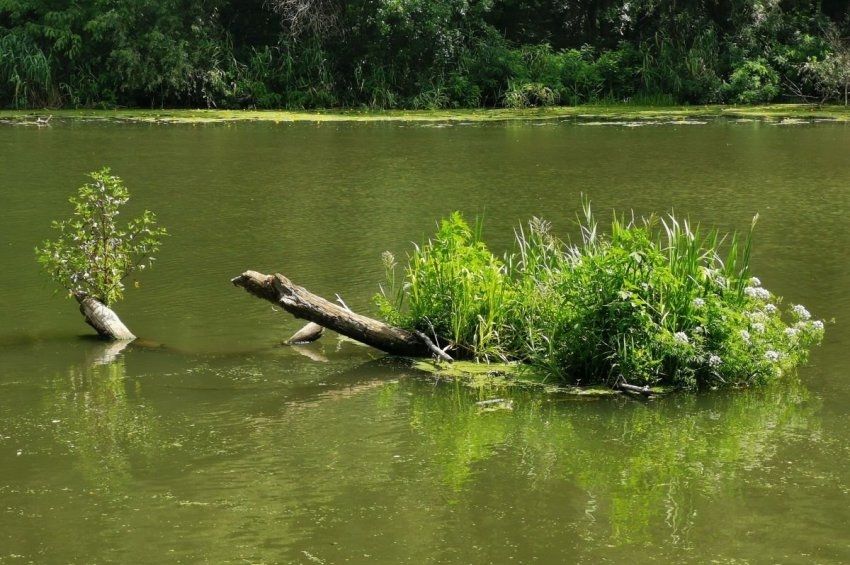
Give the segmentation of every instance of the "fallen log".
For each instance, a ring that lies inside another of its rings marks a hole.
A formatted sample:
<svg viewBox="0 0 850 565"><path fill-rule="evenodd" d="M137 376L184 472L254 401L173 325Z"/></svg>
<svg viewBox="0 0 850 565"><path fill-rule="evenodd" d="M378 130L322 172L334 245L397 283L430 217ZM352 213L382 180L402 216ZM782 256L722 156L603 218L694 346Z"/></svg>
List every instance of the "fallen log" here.
<svg viewBox="0 0 850 565"><path fill-rule="evenodd" d="M85 318L86 323L96 330L99 335L106 339L117 341L126 341L135 340L136 336L126 327L114 311L97 299L83 292L77 292L73 294L80 305L80 311Z"/></svg>
<svg viewBox="0 0 850 565"><path fill-rule="evenodd" d="M437 347L423 334L414 333L356 313L316 295L297 285L281 274L268 275L253 271L247 271L231 280L234 285L242 288L251 294L281 307L295 317L307 320L355 340L390 354L411 357L429 357L436 355L445 360L451 361L451 357Z"/></svg>
<svg viewBox="0 0 850 565"><path fill-rule="evenodd" d="M620 390L627 393L636 394L648 397L653 395L653 391L647 386L642 387L634 385L629 384L621 379L616 382L613 388Z"/></svg>

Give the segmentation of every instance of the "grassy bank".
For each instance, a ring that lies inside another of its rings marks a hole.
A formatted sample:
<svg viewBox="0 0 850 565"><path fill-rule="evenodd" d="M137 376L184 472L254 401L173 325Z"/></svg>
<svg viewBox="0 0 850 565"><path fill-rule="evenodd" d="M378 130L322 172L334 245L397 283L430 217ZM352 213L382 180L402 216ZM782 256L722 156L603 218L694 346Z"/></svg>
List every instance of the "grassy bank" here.
<svg viewBox="0 0 850 565"><path fill-rule="evenodd" d="M709 105L699 106L657 106L601 105L563 106L521 109L501 109L378 111L332 110L311 112L251 110L151 110L133 109L111 110L0 110L0 122L17 123L35 123L36 119L52 116L51 121L95 120L152 123L174 123L273 122L486 122L561 119L620 121L652 121L699 120L725 118L732 119L785 120L817 120L850 121L850 108L836 105L773 104L756 106Z"/></svg>

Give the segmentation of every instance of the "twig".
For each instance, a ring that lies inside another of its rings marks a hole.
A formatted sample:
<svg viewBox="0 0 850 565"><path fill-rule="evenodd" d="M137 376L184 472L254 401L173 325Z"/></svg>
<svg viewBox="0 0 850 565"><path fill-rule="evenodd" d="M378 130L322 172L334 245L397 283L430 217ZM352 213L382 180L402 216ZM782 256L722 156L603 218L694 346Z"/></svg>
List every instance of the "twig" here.
<svg viewBox="0 0 850 565"><path fill-rule="evenodd" d="M418 330L414 330L413 332L434 355L440 359L449 362L454 362L453 358L444 351L437 346L427 335L422 332Z"/></svg>
<svg viewBox="0 0 850 565"><path fill-rule="evenodd" d="M336 296L337 302L339 302L346 310L351 311L351 310L341 297L339 294L334 295Z"/></svg>

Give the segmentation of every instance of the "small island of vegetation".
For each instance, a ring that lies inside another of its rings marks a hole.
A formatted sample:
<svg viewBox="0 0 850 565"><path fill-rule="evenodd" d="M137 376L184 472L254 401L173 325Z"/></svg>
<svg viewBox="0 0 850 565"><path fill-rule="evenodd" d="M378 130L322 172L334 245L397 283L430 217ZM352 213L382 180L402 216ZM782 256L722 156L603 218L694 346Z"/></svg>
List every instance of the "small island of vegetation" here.
<svg viewBox="0 0 850 565"><path fill-rule="evenodd" d="M504 363L531 369L545 381L568 386L603 385L615 388L660 387L691 390L764 384L806 361L809 349L822 340L825 325L800 304L787 307L749 271L754 221L746 236L708 231L672 215L639 219L614 215L608 234L602 231L586 200L579 221L581 240L576 244L555 237L549 223L536 217L516 231L516 248L500 258L490 251L482 239L482 222L470 226L458 212L441 221L436 236L414 249L400 275L394 255L383 253L387 284L375 298L384 323L361 316L309 293L282 275L263 275L249 270L232 282L298 316L393 354Z"/></svg>
<svg viewBox="0 0 850 565"><path fill-rule="evenodd" d="M375 297L383 317L393 324L433 335L460 358L525 362L556 382L570 385L627 383L690 389L763 383L806 360L808 349L821 340L825 326L800 305L782 309L782 300L763 287L760 280L750 274L749 262L753 234L721 236L716 229L706 233L675 217L637 219L614 216L608 235L602 233L588 203L584 203L580 243L572 244L556 238L548 222L535 218L516 232L516 251L498 259L481 240L480 222L472 229L458 212L443 220L435 237L412 251L402 278L397 277L395 260L389 252L384 255L389 289Z"/></svg>

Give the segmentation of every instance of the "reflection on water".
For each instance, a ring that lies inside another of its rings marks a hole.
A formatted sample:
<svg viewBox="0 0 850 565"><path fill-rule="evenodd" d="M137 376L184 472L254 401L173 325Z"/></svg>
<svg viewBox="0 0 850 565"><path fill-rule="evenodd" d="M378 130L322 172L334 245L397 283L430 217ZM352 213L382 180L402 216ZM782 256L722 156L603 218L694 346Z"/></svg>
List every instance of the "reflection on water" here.
<svg viewBox="0 0 850 565"><path fill-rule="evenodd" d="M304 551L332 562L368 554L387 562L441 555L447 560L479 560L535 555L542 559L561 559L581 541L581 554L590 558L613 548L662 547L670 555L687 555L700 543L695 532L703 509L716 498L760 482L780 480L773 471L783 446L819 440L818 407L796 376L766 389L705 396L679 395L653 400L552 398L529 392L512 392L513 410L483 412L477 402L493 396L493 392L434 382L391 361L358 362L330 378L320 373L311 378L281 372L275 352L255 356L250 367L217 357L187 358L181 354L129 347L104 365L110 345L86 342L82 362L67 367L51 379L37 416L17 428L33 443L51 447L49 460L66 470L46 483L20 475L4 486L29 485L6 498L20 518L0 517L9 542L24 530L60 534L64 547L46 545L47 555L118 557L141 549L159 528L190 528L197 543L182 547L166 541L153 542L157 552L169 550L180 558L302 559ZM54 523L50 506L87 516L93 524L120 522L121 541L102 533L87 541L88 523ZM483 549L434 551L460 537L480 537L480 521L499 518L489 526L503 541ZM131 368L180 363L196 367L168 379ZM47 437L32 436L33 421L51 421L35 427L50 431ZM105 538L116 554L96 545ZM564 546L556 541L564 535L574 541ZM535 545L525 539L533 525ZM27 547L9 546L26 556Z"/></svg>
<svg viewBox="0 0 850 565"><path fill-rule="evenodd" d="M86 362L67 368L67 379L58 378L53 382L52 401L48 410L57 421L55 442L65 446L73 455L74 466L96 486L126 487L131 478L132 461L154 456L162 447L158 440L156 414L140 400L141 383L127 379L125 364L120 352L128 347L129 342L104 342L96 341L85 352Z"/></svg>
<svg viewBox="0 0 850 565"><path fill-rule="evenodd" d="M651 541L664 532L674 544L689 544L688 533L696 517L692 496L710 497L744 473L772 463L779 445L790 438L815 435L816 427L815 410L797 376L766 389L701 398L686 394L649 402L601 400L589 403L567 399L560 403L528 396L520 401L513 413L482 413L476 403L477 397L458 390L453 394L413 395L409 404L411 427L424 438L420 456L439 468L443 482L459 493L475 478L474 468L495 454L509 449L516 465L515 474L541 491L552 487L552 482L569 481L586 492L586 523L579 533L584 538L615 544ZM406 387L399 384L393 388L402 395ZM609 525L600 531L602 520Z"/></svg>

